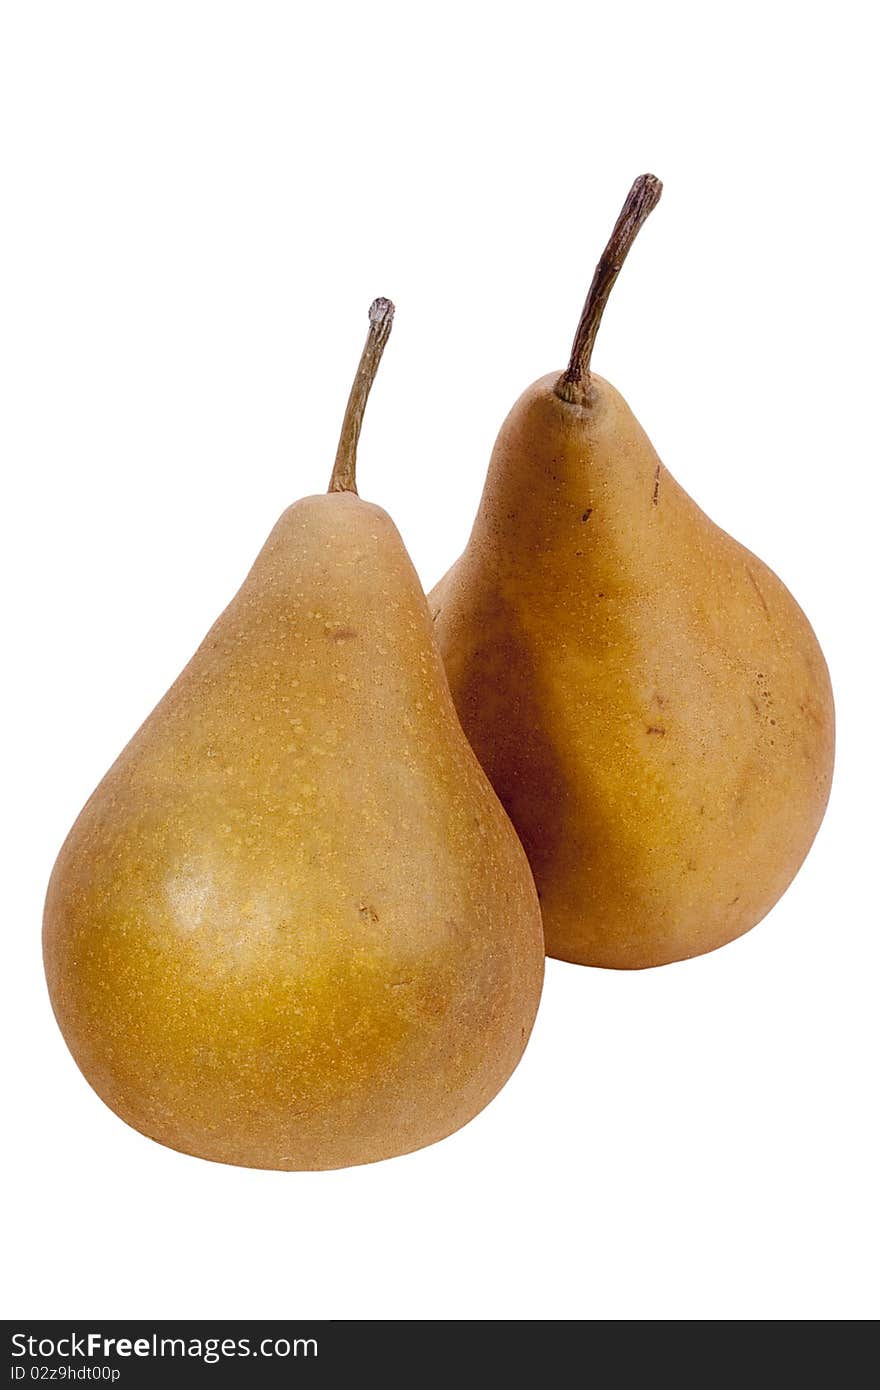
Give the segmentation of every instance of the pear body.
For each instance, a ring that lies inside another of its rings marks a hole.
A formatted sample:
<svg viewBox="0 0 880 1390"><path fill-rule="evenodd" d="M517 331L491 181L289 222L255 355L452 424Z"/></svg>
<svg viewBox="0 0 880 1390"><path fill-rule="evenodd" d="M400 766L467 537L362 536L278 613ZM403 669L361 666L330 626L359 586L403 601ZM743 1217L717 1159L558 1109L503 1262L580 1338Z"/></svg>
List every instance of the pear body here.
<svg viewBox="0 0 880 1390"><path fill-rule="evenodd" d="M827 802L833 763L833 701L826 665L811 626L787 589L767 566L711 522L668 473L621 395L594 374L589 405L568 404L555 396L556 373L533 384L514 406L497 439L480 508L467 549L430 596L436 634L461 723L521 837L539 888L548 953L573 962L633 969L667 963L714 949L747 931L765 915L789 885L815 836Z"/></svg>
<svg viewBox="0 0 880 1390"><path fill-rule="evenodd" d="M259 1168L322 1169L374 1161L440 1140L474 1116L502 1086L521 1056L536 1013L543 973L541 922L534 886L521 845L457 723L419 581L390 517L348 492L303 499L282 515L239 593L89 800L60 852L49 887L44 918L44 957L53 1007L72 1054L97 1093L129 1124L166 1145L204 1158Z"/></svg>

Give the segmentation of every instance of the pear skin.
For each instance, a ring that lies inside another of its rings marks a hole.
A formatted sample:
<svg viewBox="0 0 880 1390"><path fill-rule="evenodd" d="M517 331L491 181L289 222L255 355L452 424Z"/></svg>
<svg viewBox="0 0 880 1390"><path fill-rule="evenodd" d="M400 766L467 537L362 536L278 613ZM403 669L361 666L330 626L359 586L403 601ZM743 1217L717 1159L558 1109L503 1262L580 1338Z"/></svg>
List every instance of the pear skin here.
<svg viewBox="0 0 880 1390"><path fill-rule="evenodd" d="M800 867L822 819L830 790L834 742L833 700L825 661L809 622L782 582L765 564L714 524L671 477L622 396L595 372L580 381L571 368L536 381L518 400L500 431L467 550L431 594L436 634L461 723L521 837L538 886L548 953L570 962L625 969L662 965L715 949L748 931L773 907ZM615 275L623 258L619 246L610 261Z"/></svg>
<svg viewBox="0 0 880 1390"><path fill-rule="evenodd" d="M521 845L458 725L418 578L391 518L353 492L353 448L349 486L293 504L280 518L245 582L180 676L94 792L61 850L49 885L44 922L45 967L55 1014L75 1060L99 1096L129 1124L169 1147L225 1163L272 1169L323 1169L370 1162L431 1144L464 1125L498 1092L520 1059L537 1009L543 974L542 926L533 882Z"/></svg>

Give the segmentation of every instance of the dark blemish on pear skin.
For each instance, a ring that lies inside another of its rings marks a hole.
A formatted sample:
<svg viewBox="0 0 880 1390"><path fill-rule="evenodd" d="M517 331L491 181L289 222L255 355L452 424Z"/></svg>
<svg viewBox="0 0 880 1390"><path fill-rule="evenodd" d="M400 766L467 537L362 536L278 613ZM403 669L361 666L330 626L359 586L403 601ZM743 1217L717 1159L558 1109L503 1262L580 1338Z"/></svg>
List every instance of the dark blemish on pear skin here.
<svg viewBox="0 0 880 1390"><path fill-rule="evenodd" d="M358 635L356 630L350 627L341 626L339 627L329 627L325 628L325 635L334 642L342 642L352 640Z"/></svg>
<svg viewBox="0 0 880 1390"><path fill-rule="evenodd" d="M764 595L751 569L747 565L746 572L750 581L754 588L766 616L770 620L770 612ZM760 672L759 679L761 679Z"/></svg>
<svg viewBox="0 0 880 1390"><path fill-rule="evenodd" d="M655 468L654 479L654 483L652 499L652 503L655 507L659 504L661 465L659 462Z"/></svg>
<svg viewBox="0 0 880 1390"><path fill-rule="evenodd" d="M647 726L646 731L648 734L653 735L665 736L666 732L665 728L659 726L655 726Z"/></svg>
<svg viewBox="0 0 880 1390"><path fill-rule="evenodd" d="M592 508L587 508L585 512L583 513L581 518L582 522L587 522L592 514Z"/></svg>

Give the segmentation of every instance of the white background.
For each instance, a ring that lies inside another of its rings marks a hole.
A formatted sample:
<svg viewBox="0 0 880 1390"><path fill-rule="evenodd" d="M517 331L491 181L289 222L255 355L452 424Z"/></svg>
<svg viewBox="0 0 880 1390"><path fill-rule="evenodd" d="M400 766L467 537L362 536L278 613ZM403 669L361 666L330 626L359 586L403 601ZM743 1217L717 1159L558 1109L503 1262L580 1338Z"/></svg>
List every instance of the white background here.
<svg viewBox="0 0 880 1390"><path fill-rule="evenodd" d="M754 4L499 4L90 3L10 2L2 10L2 436L4 516L4 990L8 1316L590 1319L841 1319L876 1315L877 805L878 294L875 76L866 4ZM495 432L515 397L534 377L563 366L592 267L633 177L650 169L667 187L619 281L599 339L595 366L623 390L673 473L713 517L776 568L809 613L827 655L838 700L839 755L831 809L807 865L770 918L737 944L693 962L631 975L549 963L543 1004L526 1058L500 1097L461 1133L424 1152L364 1169L304 1175L239 1171L180 1156L127 1129L82 1081L54 1024L42 979L38 932L44 888L57 849L89 791L194 650L289 500L325 487L372 296L390 295L399 313L362 436L360 492L392 511L427 587L455 557L467 537Z"/></svg>

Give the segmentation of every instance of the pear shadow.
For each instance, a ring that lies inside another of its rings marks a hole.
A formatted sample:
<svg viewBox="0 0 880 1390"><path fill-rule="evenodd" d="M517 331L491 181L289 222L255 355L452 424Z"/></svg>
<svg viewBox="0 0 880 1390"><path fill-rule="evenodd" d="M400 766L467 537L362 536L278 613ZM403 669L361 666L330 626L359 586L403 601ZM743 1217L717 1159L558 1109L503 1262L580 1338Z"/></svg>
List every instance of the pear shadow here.
<svg viewBox="0 0 880 1390"><path fill-rule="evenodd" d="M642 949L634 949L655 913L649 874L645 875L644 846L631 841L616 811L590 776L586 746L579 757L562 758L559 747L568 748L571 739L559 722L559 710L566 702L547 682L546 661L541 662L515 607L495 588L469 610L462 630L479 636L466 643L441 639L454 700L466 734L522 842L534 876L541 906L548 954L569 961L628 968L627 951L621 952L621 936L630 942L634 964L644 964ZM600 718L585 696L580 716L585 720ZM609 916L600 905L609 901L619 904Z"/></svg>
<svg viewBox="0 0 880 1390"><path fill-rule="evenodd" d="M450 684L460 719L472 746L518 834L529 860L543 908L559 870L575 805L583 804L583 787L576 787L563 765L547 721L546 703L541 700L542 681L534 653L514 608L497 591L484 596L477 609L469 615L468 628L481 636L467 651L449 655Z"/></svg>

